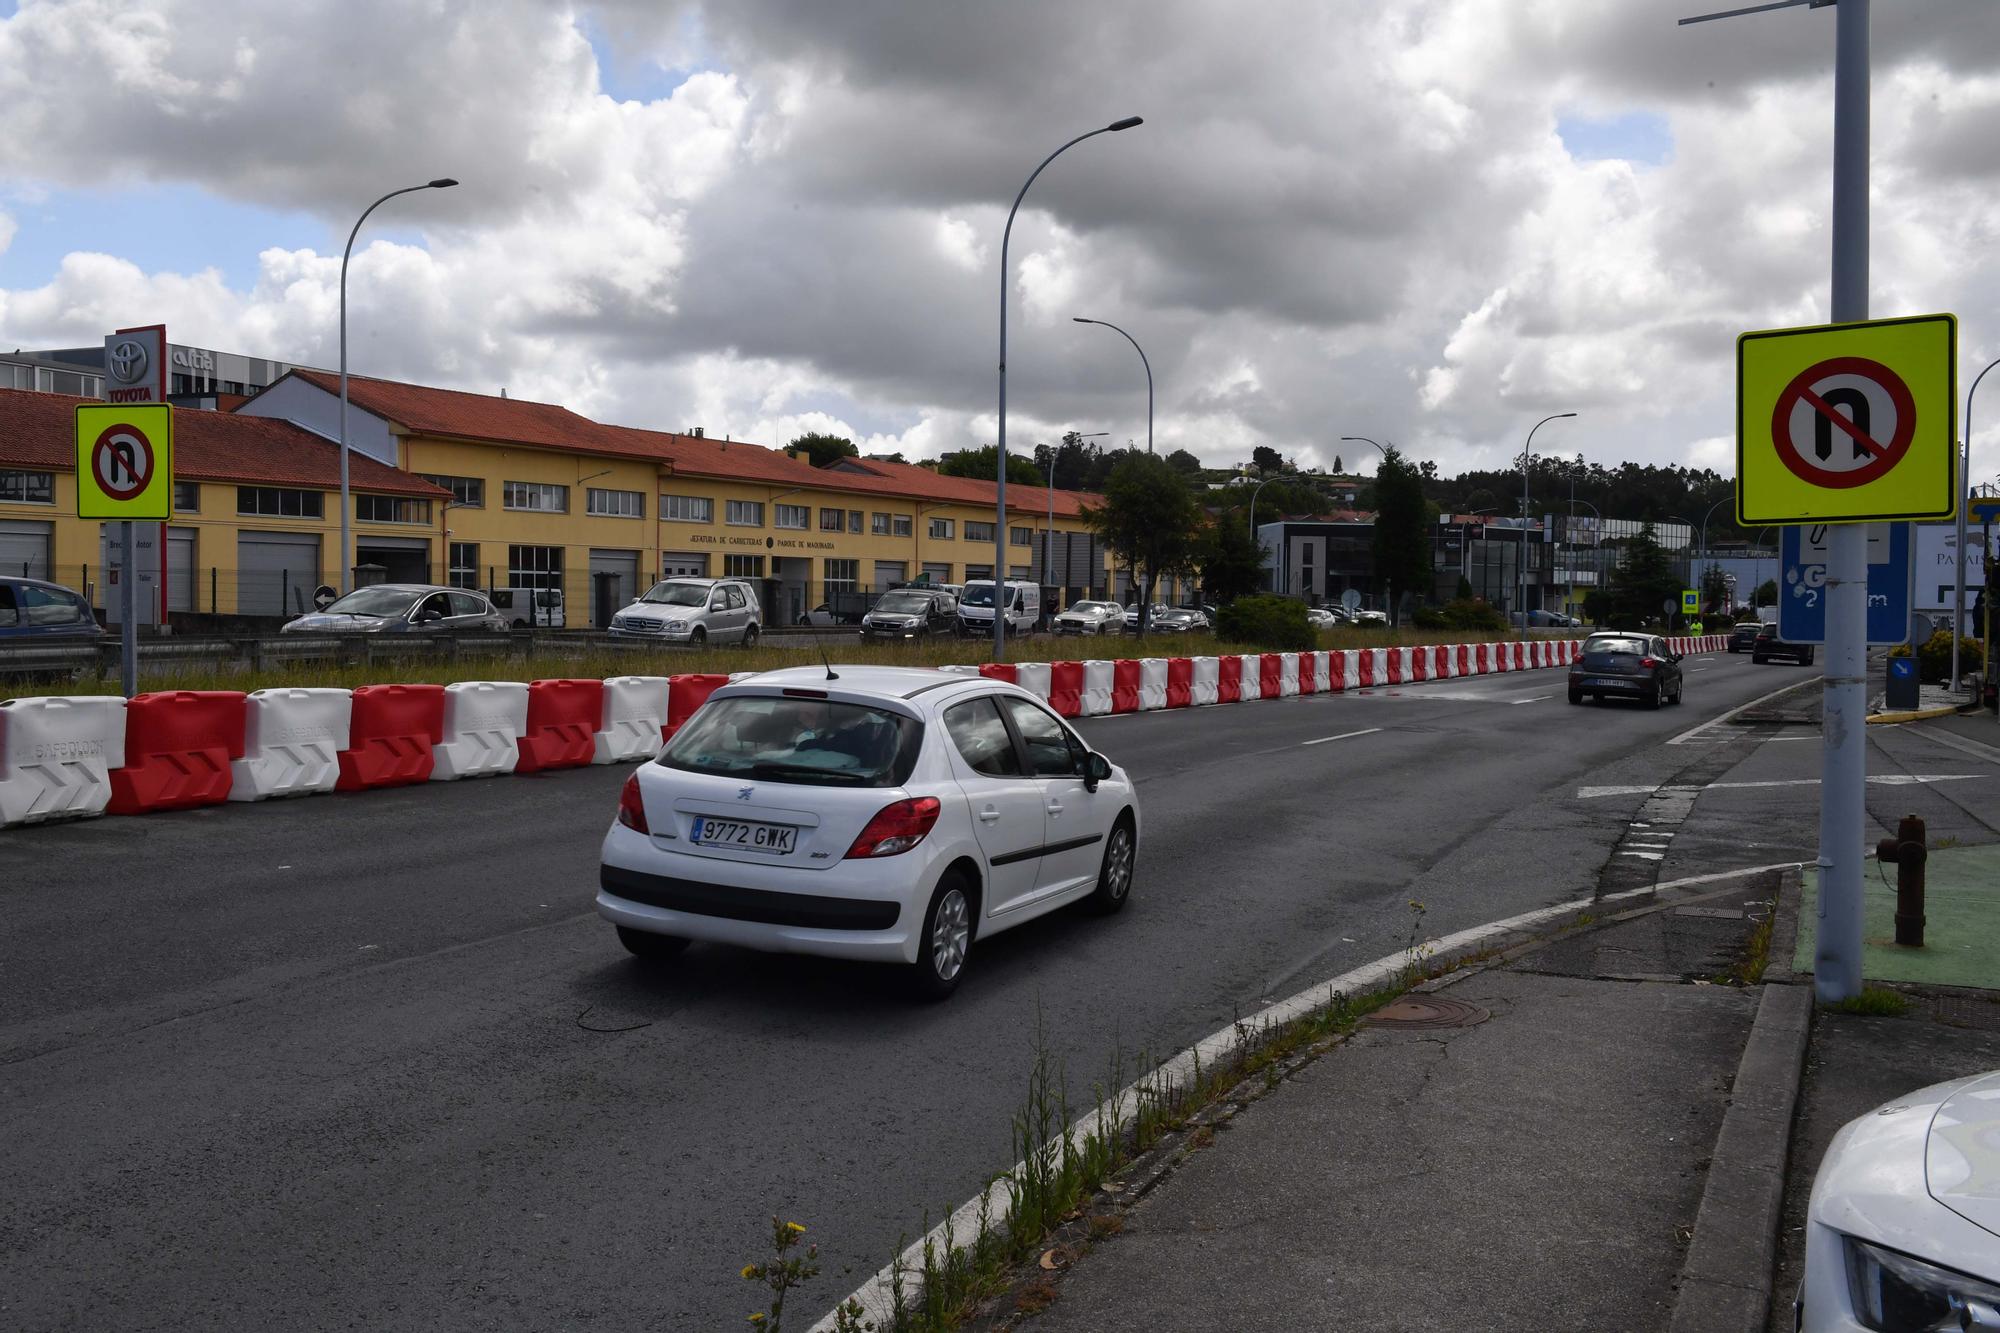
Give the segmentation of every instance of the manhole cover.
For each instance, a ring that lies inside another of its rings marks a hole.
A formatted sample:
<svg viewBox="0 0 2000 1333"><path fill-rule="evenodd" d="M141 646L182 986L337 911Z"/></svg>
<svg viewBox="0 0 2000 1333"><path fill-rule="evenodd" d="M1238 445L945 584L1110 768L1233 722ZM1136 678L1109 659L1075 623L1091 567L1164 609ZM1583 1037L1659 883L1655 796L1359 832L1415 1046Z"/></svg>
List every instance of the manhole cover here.
<svg viewBox="0 0 2000 1333"><path fill-rule="evenodd" d="M1368 1020L1371 1024L1401 1029L1434 1029L1468 1027L1484 1021L1491 1016L1487 1010L1456 1000L1433 995L1414 995L1401 998L1377 1011Z"/></svg>

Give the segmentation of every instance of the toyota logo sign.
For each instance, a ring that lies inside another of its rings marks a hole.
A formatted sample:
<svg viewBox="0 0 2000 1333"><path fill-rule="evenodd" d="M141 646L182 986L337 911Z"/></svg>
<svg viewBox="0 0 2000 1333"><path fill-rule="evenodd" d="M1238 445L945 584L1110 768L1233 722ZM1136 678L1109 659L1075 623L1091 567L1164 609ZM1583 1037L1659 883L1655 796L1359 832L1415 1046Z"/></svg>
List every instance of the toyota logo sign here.
<svg viewBox="0 0 2000 1333"><path fill-rule="evenodd" d="M115 344L111 350L108 360L112 377L122 383L131 384L138 383L145 377L148 367L148 356L146 346L135 340L125 340Z"/></svg>

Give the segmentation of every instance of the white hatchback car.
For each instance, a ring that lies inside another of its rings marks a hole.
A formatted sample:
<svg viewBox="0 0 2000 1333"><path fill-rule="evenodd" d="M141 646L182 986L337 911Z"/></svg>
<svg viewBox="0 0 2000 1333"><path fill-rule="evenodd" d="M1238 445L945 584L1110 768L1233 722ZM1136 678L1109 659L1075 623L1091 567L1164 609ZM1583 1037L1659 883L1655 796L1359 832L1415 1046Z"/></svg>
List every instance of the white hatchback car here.
<svg viewBox="0 0 2000 1333"><path fill-rule="evenodd" d="M919 992L940 998L957 988L974 942L1080 899L1104 914L1123 908L1132 885L1139 829L1138 802L1131 782L1033 695L1013 685L976 676L905 668L842 667L775 670L717 690L659 754L630 777L602 846L598 908L630 952L648 960L675 956L692 940L908 964Z"/></svg>

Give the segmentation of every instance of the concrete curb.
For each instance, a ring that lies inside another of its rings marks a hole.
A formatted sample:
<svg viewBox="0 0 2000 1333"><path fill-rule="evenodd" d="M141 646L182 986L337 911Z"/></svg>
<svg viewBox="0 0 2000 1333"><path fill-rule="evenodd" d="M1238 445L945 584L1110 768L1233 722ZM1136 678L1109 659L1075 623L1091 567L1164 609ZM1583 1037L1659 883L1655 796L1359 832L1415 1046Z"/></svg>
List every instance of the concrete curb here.
<svg viewBox="0 0 2000 1333"><path fill-rule="evenodd" d="M1802 870L1795 867L1782 872L1765 969L1761 980L1768 985L1791 985L1797 982L1799 975L1794 969L1800 906L1802 899Z"/></svg>
<svg viewBox="0 0 2000 1333"><path fill-rule="evenodd" d="M1763 1331L1769 1318L1792 1123L1813 1012L1813 992L1805 987L1766 984L1737 1073L1730 1102L1711 1161L1670 1325L1671 1333L1715 1333L1719 1330Z"/></svg>

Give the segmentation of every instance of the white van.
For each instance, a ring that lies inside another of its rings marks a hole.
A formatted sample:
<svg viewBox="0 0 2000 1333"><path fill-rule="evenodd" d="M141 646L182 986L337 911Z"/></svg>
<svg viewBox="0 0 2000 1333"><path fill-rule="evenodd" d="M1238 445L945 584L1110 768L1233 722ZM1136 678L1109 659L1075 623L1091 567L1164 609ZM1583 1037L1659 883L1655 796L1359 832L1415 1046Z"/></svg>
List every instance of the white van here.
<svg viewBox="0 0 2000 1333"><path fill-rule="evenodd" d="M514 587L500 587L487 590L487 595L495 607L516 628L564 628L566 624L563 593L561 589Z"/></svg>
<svg viewBox="0 0 2000 1333"><path fill-rule="evenodd" d="M994 584L992 580L972 580L965 583L959 596L959 616L962 632L971 635L991 636L993 632L994 600ZM1025 581L1011 581L1006 584L1005 622L1009 633L1018 634L1032 631L1041 619L1040 585Z"/></svg>

